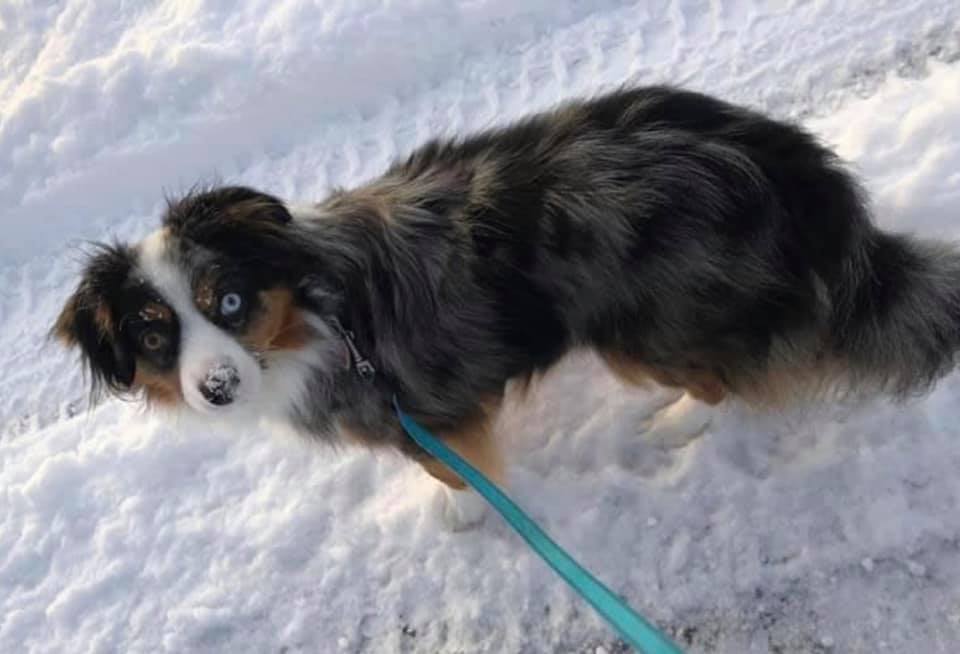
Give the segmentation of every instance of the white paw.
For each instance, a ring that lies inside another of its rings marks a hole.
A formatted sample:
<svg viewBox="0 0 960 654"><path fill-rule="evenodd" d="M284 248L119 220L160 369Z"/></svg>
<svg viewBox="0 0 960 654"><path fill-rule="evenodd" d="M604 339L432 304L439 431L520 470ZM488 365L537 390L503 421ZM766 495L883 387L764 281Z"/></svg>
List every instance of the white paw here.
<svg viewBox="0 0 960 654"><path fill-rule="evenodd" d="M670 449L683 447L702 434L709 425L712 418L712 407L696 399L686 393L684 396L655 415L643 437L650 442Z"/></svg>
<svg viewBox="0 0 960 654"><path fill-rule="evenodd" d="M440 484L435 493L433 507L436 514L444 526L451 531L462 531L478 525L484 518L486 511L486 502L481 496L471 489L455 490L444 484Z"/></svg>

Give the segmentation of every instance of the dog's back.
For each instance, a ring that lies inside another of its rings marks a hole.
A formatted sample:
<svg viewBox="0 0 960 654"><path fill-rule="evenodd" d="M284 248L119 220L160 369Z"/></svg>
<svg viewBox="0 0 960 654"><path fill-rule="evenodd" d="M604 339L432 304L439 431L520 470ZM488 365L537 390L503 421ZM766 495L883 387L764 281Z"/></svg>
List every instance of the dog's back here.
<svg viewBox="0 0 960 654"><path fill-rule="evenodd" d="M415 186L444 172L449 178L428 203L441 221L452 220L470 233L474 276L498 319L496 332L517 372L546 368L571 346L595 347L626 378L650 377L695 391L712 402L729 392L777 404L800 392L836 388L903 393L925 387L951 366L960 335L960 260L952 250L880 232L871 223L860 189L833 154L802 129L700 94L656 87L616 92L594 100L571 103L504 129L487 132L459 142L434 142L422 148L386 176Z"/></svg>

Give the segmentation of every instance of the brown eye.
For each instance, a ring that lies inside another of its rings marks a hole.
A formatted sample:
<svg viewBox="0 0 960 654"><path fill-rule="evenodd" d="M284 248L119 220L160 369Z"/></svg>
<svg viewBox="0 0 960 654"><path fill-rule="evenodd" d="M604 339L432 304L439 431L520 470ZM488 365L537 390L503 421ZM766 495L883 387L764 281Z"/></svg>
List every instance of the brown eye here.
<svg viewBox="0 0 960 654"><path fill-rule="evenodd" d="M166 338L160 334L154 331L147 331L141 337L141 343L146 350L151 351L155 351L161 349L166 343Z"/></svg>

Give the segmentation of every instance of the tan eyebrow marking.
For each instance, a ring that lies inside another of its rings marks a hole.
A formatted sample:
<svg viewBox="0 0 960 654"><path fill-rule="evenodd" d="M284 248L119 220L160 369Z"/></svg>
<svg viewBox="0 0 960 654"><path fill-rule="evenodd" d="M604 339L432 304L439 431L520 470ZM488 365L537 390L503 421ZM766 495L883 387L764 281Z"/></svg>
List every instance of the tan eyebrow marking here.
<svg viewBox="0 0 960 654"><path fill-rule="evenodd" d="M148 302L143 306L139 312L139 317L146 321L170 321L172 318L172 312L170 308L164 305L154 302Z"/></svg>
<svg viewBox="0 0 960 654"><path fill-rule="evenodd" d="M213 308L215 292L213 282L208 278L204 278L196 287L194 291L194 303L203 311L209 311Z"/></svg>

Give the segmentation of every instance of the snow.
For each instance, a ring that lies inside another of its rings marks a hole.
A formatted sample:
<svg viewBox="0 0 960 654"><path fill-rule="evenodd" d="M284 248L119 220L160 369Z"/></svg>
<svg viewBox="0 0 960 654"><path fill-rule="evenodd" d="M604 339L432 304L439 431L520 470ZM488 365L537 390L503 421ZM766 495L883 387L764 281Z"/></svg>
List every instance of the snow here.
<svg viewBox="0 0 960 654"><path fill-rule="evenodd" d="M851 160L872 192L879 221L891 228L956 239L960 229L960 7L949 0L656 2L541 0L264 2L67 0L59 3L13 2L0 5L0 197L0 392L0 652L621 652L622 644L493 516L471 532L449 533L430 509L433 486L417 469L394 456L320 450L260 425L232 434L191 418L159 419L128 403L110 402L89 411L76 362L43 337L76 275L78 246L86 239L143 237L155 225L164 194L216 176L304 200L374 175L391 159L431 135L484 127L568 97L628 81L681 83L800 120ZM721 410L706 435L682 450L659 450L637 434L664 398L623 389L590 358L571 358L521 407L511 407L500 426L512 452L511 494L590 569L694 652L956 652L960 646L960 376L950 375L931 395L897 407L885 401L786 416L757 416L735 406Z"/></svg>

